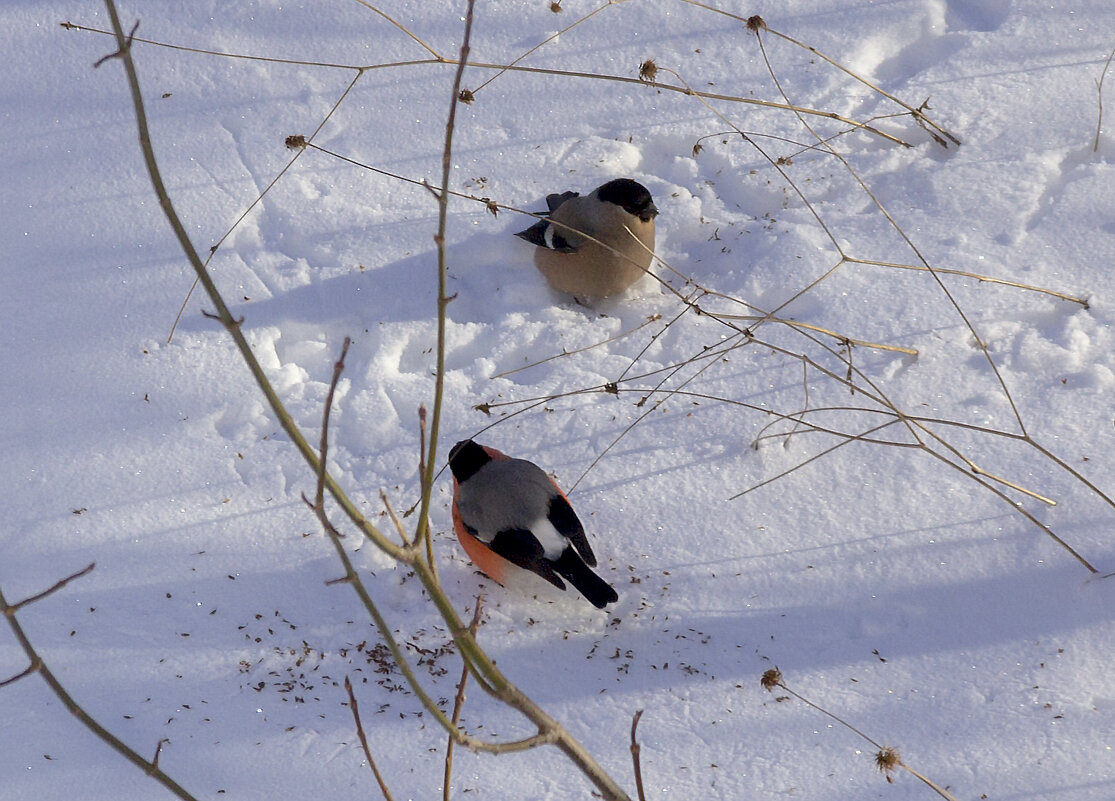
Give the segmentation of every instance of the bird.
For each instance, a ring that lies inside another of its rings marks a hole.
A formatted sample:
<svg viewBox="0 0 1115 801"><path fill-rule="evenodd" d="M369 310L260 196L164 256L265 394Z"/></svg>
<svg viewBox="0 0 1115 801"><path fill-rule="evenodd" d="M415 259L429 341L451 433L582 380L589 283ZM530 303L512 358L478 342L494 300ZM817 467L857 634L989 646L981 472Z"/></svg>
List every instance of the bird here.
<svg viewBox="0 0 1115 801"><path fill-rule="evenodd" d="M535 245L534 258L535 265L555 290L572 295L579 301L591 301L619 294L647 272L652 259L655 242L655 218L659 213L648 190L641 184L629 178L618 178L601 185L584 197L573 191L547 195L547 216L515 235Z"/></svg>
<svg viewBox="0 0 1115 801"><path fill-rule="evenodd" d="M565 579L599 610L619 599L614 588L591 570L598 564L581 523L563 492L544 470L530 461L510 457L497 450L466 439L457 443L450 452L449 461L454 487L452 514L455 532L463 548L476 567L496 582L504 585L510 564L531 571L561 590L566 590Z"/></svg>

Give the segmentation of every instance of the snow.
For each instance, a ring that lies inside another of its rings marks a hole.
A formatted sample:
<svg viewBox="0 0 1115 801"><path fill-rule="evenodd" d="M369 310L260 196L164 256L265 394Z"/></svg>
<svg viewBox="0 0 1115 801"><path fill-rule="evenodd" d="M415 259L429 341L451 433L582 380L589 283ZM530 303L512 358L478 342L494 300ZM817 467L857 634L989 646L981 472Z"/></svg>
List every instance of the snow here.
<svg viewBox="0 0 1115 801"><path fill-rule="evenodd" d="M942 148L895 105L817 57L766 32L762 41L791 103L874 123L912 148L815 116L807 120L848 162L801 147L811 135L790 112L603 80L468 68L475 103L458 106L451 189L534 211L546 195L629 175L648 186L659 208L657 254L676 270L730 298L701 297L703 309L732 314L768 313L897 350L854 346L855 395L837 339L769 321L752 327L757 343L685 306L652 278L590 310L552 292L531 264L530 246L512 236L529 218L455 197L449 215L449 325L440 457L465 436L542 465L565 487L621 600L605 613L528 575L499 588L473 571L451 534L449 472L438 478L431 515L441 581L462 615L485 593L480 641L509 677L560 721L634 797L628 734L637 708L647 798L931 798L934 791L902 770L888 784L872 763L875 747L820 711L758 682L775 665L790 689L902 754L905 762L961 799L1115 799L1115 589L1112 526L1115 360L1110 272L1115 261L1115 140L1108 115L1096 151L1097 85L1114 42L1115 8L1107 0L847 3L722 5L813 47L928 115L964 142ZM193 279L145 173L123 71L108 36L58 26L109 27L102 5L60 1L0 7L8 76L0 100L7 136L0 223L6 254L0 276L0 407L5 409L0 587L11 604L94 562L93 572L18 613L31 641L75 700L122 740L158 765L198 798L377 796L341 685L351 677L373 753L396 798L440 798L445 737L385 658L377 632L341 575L338 558L301 498L315 482L197 291L170 342L166 338ZM294 155L284 137L313 134L356 76L355 69L234 59L137 43L133 48L161 169L178 213L210 269L288 409L313 443L343 337L354 340L335 398L329 468L365 514L382 523L381 489L399 511L418 500L418 407L433 401L437 208L428 190L337 158L437 184L453 68L441 64L365 70L317 136L296 162L237 226L233 225ZM614 3L526 57L520 65L632 77L653 57L662 83L782 103L752 34L739 22L678 0ZM119 10L143 39L212 51L360 66L429 59L429 52L364 4L168 3L134 1ZM82 727L36 675L0 688L0 798L148 799L170 795ZM451 706L460 669L444 625L413 578L346 526L345 545L433 697ZM591 786L554 747L520 755L455 754L452 798L588 798ZM598 6L566 0L559 14L542 1L478 3L471 59L505 65ZM1004 499L921 448L903 424L888 425L866 382L981 468L1057 503L1055 507L992 480ZM376 4L440 54L456 56L465 6L387 0ZM530 724L471 685L462 720L471 732L498 739L530 735ZM7 626L0 634L0 681L28 666ZM1026 286L850 262L847 257L980 274ZM808 423L880 440L849 442L770 414L800 416ZM1018 504L1095 566L1096 576L1023 515ZM730 127L792 163L776 167ZM659 265L657 275L684 292L684 281ZM620 394L582 391L619 381Z"/></svg>

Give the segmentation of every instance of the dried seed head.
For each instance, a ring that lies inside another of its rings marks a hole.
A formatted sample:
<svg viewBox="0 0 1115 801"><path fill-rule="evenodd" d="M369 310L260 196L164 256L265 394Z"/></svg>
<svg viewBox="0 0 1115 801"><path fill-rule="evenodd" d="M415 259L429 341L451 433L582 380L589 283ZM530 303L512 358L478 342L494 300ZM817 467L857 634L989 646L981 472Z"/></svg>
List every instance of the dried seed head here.
<svg viewBox="0 0 1115 801"><path fill-rule="evenodd" d="M652 59L647 59L640 65L639 72L639 79L643 81L652 82L656 79L658 68L654 60Z"/></svg>
<svg viewBox="0 0 1115 801"><path fill-rule="evenodd" d="M551 12L555 13L559 13L563 10L561 6L560 0L554 0L550 4L550 8Z"/></svg>
<svg viewBox="0 0 1115 801"><path fill-rule="evenodd" d="M470 104L476 99L472 91L468 89L461 89L458 96L458 100L466 104Z"/></svg>
<svg viewBox="0 0 1115 801"><path fill-rule="evenodd" d="M307 141L305 135L291 135L285 138L285 146L289 149L304 149L307 145Z"/></svg>
<svg viewBox="0 0 1115 801"><path fill-rule="evenodd" d="M761 680L761 686L769 692L782 683L782 675L779 669L777 667L766 670L762 675Z"/></svg>
<svg viewBox="0 0 1115 801"><path fill-rule="evenodd" d="M703 149L703 145L699 142L693 146L692 151L692 155L695 159Z"/></svg>
<svg viewBox="0 0 1115 801"><path fill-rule="evenodd" d="M746 26L749 31L754 32L768 28L765 22L760 15L755 15L748 18L746 22Z"/></svg>
<svg viewBox="0 0 1115 801"><path fill-rule="evenodd" d="M901 759L898 750L889 746L885 746L875 754L875 764L878 770L883 773L889 783L893 783L892 771L901 765Z"/></svg>

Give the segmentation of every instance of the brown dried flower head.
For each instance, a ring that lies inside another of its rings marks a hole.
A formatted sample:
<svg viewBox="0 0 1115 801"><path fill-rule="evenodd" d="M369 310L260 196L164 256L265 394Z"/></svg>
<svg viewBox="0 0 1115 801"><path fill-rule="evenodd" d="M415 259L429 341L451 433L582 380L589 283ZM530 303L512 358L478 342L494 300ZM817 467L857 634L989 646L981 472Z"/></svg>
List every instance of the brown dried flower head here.
<svg viewBox="0 0 1115 801"><path fill-rule="evenodd" d="M878 770L883 773L889 783L893 783L892 771L901 765L901 759L898 750L889 746L885 746L875 754L875 764Z"/></svg>
<svg viewBox="0 0 1115 801"><path fill-rule="evenodd" d="M762 675L761 680L761 686L769 692L782 683L782 675L779 669L777 667L766 670Z"/></svg>
<svg viewBox="0 0 1115 801"><path fill-rule="evenodd" d="M475 99L474 93L468 89L461 89L458 96L459 101L470 105Z"/></svg>
<svg viewBox="0 0 1115 801"><path fill-rule="evenodd" d="M304 149L307 145L307 141L305 135L291 135L286 137L285 142L285 146L289 149Z"/></svg>
<svg viewBox="0 0 1115 801"><path fill-rule="evenodd" d="M652 59L647 59L640 65L639 72L639 79L643 81L652 82L656 79L658 68L654 60Z"/></svg>
<svg viewBox="0 0 1115 801"><path fill-rule="evenodd" d="M760 15L753 15L747 19L746 24L747 29L752 32L758 32L759 30L766 29L767 25Z"/></svg>

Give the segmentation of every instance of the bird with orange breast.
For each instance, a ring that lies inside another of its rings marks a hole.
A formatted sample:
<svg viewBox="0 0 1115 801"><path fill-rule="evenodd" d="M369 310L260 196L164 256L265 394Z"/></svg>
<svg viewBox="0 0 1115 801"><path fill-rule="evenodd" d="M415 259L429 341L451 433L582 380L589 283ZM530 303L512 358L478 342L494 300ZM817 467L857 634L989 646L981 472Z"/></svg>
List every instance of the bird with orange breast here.
<svg viewBox="0 0 1115 801"><path fill-rule="evenodd" d="M514 458L468 439L457 443L450 452L449 464L454 480L452 518L458 539L475 566L501 585L510 567L515 566L534 572L561 590L565 590L564 578L596 607L601 608L618 600L616 590L591 570L597 563L582 525L563 492L543 470L532 462Z"/></svg>

